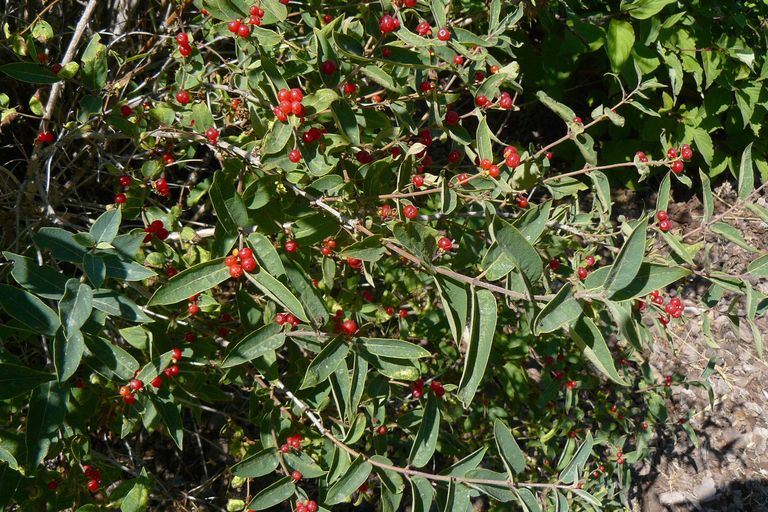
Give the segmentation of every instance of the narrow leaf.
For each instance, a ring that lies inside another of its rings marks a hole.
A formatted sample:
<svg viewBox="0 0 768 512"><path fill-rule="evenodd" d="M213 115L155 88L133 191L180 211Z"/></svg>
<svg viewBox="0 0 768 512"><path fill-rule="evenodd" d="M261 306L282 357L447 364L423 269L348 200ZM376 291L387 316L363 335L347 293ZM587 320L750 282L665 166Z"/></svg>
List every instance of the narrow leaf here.
<svg viewBox="0 0 768 512"><path fill-rule="evenodd" d="M578 344L584 352L585 357L600 371L610 379L621 386L628 386L628 383L617 373L611 352L601 332L592 320L585 316L581 316L577 322L571 327L570 332L572 337Z"/></svg>
<svg viewBox="0 0 768 512"><path fill-rule="evenodd" d="M752 160L752 142L743 151L738 174L738 195L739 199L745 199L754 191L754 172Z"/></svg>
<svg viewBox="0 0 768 512"><path fill-rule="evenodd" d="M439 434L440 414L438 406L438 398L431 392L427 399L421 423L412 446L409 458L413 466L419 468L425 466L431 459L434 453Z"/></svg>
<svg viewBox="0 0 768 512"><path fill-rule="evenodd" d="M324 381L335 371L338 366L346 357L349 351L349 347L342 336L338 336L327 344L308 366L306 372L301 388L302 389L314 386Z"/></svg>
<svg viewBox="0 0 768 512"><path fill-rule="evenodd" d="M52 374L31 369L24 366L18 365L12 363L0 362L0 400L7 400L31 391L40 385L53 379L54 378Z"/></svg>
<svg viewBox="0 0 768 512"><path fill-rule="evenodd" d="M472 333L465 356L464 367L457 395L462 402L464 409L468 408L485 374L492 347L497 321L497 302L492 292L481 288L476 293L477 314L473 314L474 321L471 329Z"/></svg>
<svg viewBox="0 0 768 512"><path fill-rule="evenodd" d="M430 357L431 353L427 350L415 344L401 340L395 339L369 338L359 338L359 340L366 351L371 354L398 359L414 359Z"/></svg>
<svg viewBox="0 0 768 512"><path fill-rule="evenodd" d="M35 332L53 337L61 324L58 315L37 297L28 292L9 285L0 284L0 305L5 311L9 315L28 327Z"/></svg>
<svg viewBox="0 0 768 512"><path fill-rule="evenodd" d="M148 302L148 306L165 305L178 303L198 293L203 292L216 286L230 277L228 268L224 263L224 258L218 258L189 268L178 274L157 290Z"/></svg>
<svg viewBox="0 0 768 512"><path fill-rule="evenodd" d="M611 294L626 287L633 281L640 269L644 256L647 233L648 219L646 217L636 226L622 247L603 285L607 293Z"/></svg>
<svg viewBox="0 0 768 512"><path fill-rule="evenodd" d="M290 476L286 476L265 488L260 491L247 506L247 509L251 511L258 511L271 508L289 499L294 494L296 490L294 481Z"/></svg>
<svg viewBox="0 0 768 512"><path fill-rule="evenodd" d="M372 465L364 460L362 456L359 456L346 471L328 490L324 502L327 505L334 505L340 503L353 494L368 478L372 470Z"/></svg>
<svg viewBox="0 0 768 512"><path fill-rule="evenodd" d="M278 349L284 344L285 336L281 331L281 327L273 322L247 334L239 341L230 348L221 365L224 368L230 368L253 360L263 355Z"/></svg>
<svg viewBox="0 0 768 512"><path fill-rule="evenodd" d="M564 325L569 324L578 318L583 312L580 305L573 295L572 291L573 287L570 283L566 283L558 292L555 296L538 314L534 322L534 334L538 335L544 333L552 332L558 329Z"/></svg>
<svg viewBox="0 0 768 512"><path fill-rule="evenodd" d="M497 448L511 479L512 477L525 471L526 465L524 454L518 445L511 431L503 421L496 419L494 423L494 436Z"/></svg>
<svg viewBox="0 0 768 512"><path fill-rule="evenodd" d="M242 478L257 478L271 473L276 469L279 464L277 452L274 447L269 447L246 458L234 465L231 469L233 475Z"/></svg>

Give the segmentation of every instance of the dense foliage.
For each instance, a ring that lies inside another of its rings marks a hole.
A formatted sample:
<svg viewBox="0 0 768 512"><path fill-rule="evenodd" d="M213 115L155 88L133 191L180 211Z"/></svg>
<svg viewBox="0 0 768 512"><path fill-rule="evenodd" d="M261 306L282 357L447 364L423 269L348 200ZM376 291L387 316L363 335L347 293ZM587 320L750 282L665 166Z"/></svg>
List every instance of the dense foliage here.
<svg viewBox="0 0 768 512"><path fill-rule="evenodd" d="M653 343L672 343L687 323L707 323L702 311L728 300L735 325L746 324L761 358L764 341L754 320L768 309L768 299L755 285L768 275L768 256L753 248L732 220L735 215L765 223L766 144L759 137L766 111L765 6L760 2L700 0L550 1L403 0L353 4L267 0L197 0L155 9L140 1L126 16L94 0L84 6L63 0L35 10L26 2L4 12L0 91L3 137L0 296L0 413L11 420L0 427L0 504L12 510L341 510L350 502L381 510L469 510L479 501L486 510L622 510L633 499L633 465L651 457L659 440L682 432L697 443L690 419L697 411L669 407L676 386L709 386L715 360L699 375L658 375L644 357ZM706 244L725 239L751 256L737 276L709 268ZM666 210L675 198L699 197L703 207L684 231ZM738 199L728 204L712 192L714 182L732 182ZM705 296L683 293L693 278L708 285ZM637 192L635 202L617 200L628 188Z"/></svg>

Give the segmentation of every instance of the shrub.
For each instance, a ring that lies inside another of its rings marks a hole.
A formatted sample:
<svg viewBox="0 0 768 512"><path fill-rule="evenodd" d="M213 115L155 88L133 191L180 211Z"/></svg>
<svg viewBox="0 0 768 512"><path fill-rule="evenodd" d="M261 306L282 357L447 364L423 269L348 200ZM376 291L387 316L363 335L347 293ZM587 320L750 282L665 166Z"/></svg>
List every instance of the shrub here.
<svg viewBox="0 0 768 512"><path fill-rule="evenodd" d="M761 126L763 83L751 83L763 65L757 36L728 34L742 13L758 13L756 5L735 3L729 23L713 23L709 9L666 0L624 1L618 10L599 2L575 12L563 1L543 7L507 2L406 1L325 7L319 2L220 0L179 4L163 23L140 19L132 29L84 34L98 2L90 0L71 36L50 7L25 23L6 24L6 40L15 60L3 65L2 127L19 131L2 179L10 186L3 200L17 209L6 218L1 282L0 411L12 419L0 432L0 504L19 510L168 509L172 506L239 510L336 508L344 502L367 503L383 510L467 509L473 500L501 510L513 501L526 510L618 510L628 504L633 464L651 457L657 439L681 430L696 441L688 412L667 407L675 386L708 386L715 360L699 375L656 375L643 355L652 343L674 343L674 334L722 300L735 302L762 356L762 337L755 320L768 306L756 283L766 275L768 255L760 255L729 220L736 212L768 223L768 210L761 204L766 168L762 143L750 142ZM703 245L715 238L735 244L750 256L736 276L709 267ZM668 209L673 191L699 195L704 209L684 231ZM717 209L710 182L728 168L733 173L737 199ZM619 203L614 199L625 186L655 191L655 205ZM587 94L572 103L568 80L591 84ZM694 277L710 286L704 298L683 292ZM45 62L56 41L67 50L55 66ZM701 41L718 50L685 53ZM734 93L739 111L724 110Z"/></svg>

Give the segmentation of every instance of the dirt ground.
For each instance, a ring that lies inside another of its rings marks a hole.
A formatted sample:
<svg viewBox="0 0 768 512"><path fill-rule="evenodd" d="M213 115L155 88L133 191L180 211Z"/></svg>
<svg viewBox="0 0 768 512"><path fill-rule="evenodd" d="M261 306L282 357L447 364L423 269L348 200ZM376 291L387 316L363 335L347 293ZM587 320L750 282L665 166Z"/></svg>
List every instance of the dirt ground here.
<svg viewBox="0 0 768 512"><path fill-rule="evenodd" d="M635 512L731 511L768 511L768 364L757 357L754 341L747 323L733 324L728 309L733 299L726 296L712 309L701 309L684 325L677 326L673 332L674 347L665 341L655 344L646 356L662 376L675 372L694 378L699 376L712 356L717 359L717 367L711 378L715 403L712 409L705 388L674 386L674 411L682 414L691 408L697 412L691 423L700 440L696 447L682 431L676 439L658 439L661 450L657 459L636 468L642 483L634 508ZM749 261L768 251L767 224L737 215L723 220L740 228L747 241L761 252L753 254L732 244L717 242L708 237L710 268L737 274L745 272ZM702 204L695 197L689 201L670 205L670 218L684 230L699 226ZM716 191L716 215L735 200L735 193L727 182ZM698 303L709 285L704 281L695 280L683 291L690 304ZM711 337L709 341L702 331L703 315L708 315L711 327ZM764 336L768 335L768 320L765 315L756 322ZM761 293L768 293L768 279L754 284ZM743 303L739 303L737 311L743 310ZM759 202L768 207L763 197Z"/></svg>

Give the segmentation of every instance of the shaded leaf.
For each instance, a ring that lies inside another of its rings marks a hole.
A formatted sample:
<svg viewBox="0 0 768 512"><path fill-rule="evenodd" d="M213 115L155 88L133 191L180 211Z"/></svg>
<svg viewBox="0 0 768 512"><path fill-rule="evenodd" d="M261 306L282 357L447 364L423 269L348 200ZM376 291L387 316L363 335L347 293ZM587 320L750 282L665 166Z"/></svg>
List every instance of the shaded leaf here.
<svg viewBox="0 0 768 512"><path fill-rule="evenodd" d="M439 434L440 418L440 411L438 407L438 398L431 392L426 401L423 417L412 446L409 458L412 466L419 468L424 466L431 460L435 450Z"/></svg>
<svg viewBox="0 0 768 512"><path fill-rule="evenodd" d="M512 477L525 471L526 465L524 454L518 445L511 431L503 421L497 418L494 422L494 436L497 448L511 479Z"/></svg>

